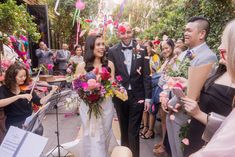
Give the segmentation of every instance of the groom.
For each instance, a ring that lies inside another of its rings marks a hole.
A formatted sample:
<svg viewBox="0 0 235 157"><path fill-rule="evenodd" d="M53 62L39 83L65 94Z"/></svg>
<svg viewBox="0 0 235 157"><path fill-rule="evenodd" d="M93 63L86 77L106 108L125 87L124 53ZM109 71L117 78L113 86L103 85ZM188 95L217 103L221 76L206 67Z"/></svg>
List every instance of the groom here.
<svg viewBox="0 0 235 157"><path fill-rule="evenodd" d="M108 53L109 60L113 62L115 66L115 76L121 75L122 79L121 83L127 91L128 95L128 100L124 102L116 97L113 98L119 121L121 133L121 145L129 147L133 153L133 157L139 157L139 131L143 110L148 111L150 106L151 92L151 81L149 63L149 58L147 55L146 49L137 44L133 39L133 32L131 27L129 23L124 22L119 25L117 34L121 42L111 48Z"/></svg>

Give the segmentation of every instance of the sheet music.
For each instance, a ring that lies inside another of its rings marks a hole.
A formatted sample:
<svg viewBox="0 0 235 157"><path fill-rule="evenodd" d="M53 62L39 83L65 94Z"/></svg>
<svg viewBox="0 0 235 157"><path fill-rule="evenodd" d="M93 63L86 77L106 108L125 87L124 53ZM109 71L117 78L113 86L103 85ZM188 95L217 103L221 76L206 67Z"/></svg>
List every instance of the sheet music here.
<svg viewBox="0 0 235 157"><path fill-rule="evenodd" d="M7 134L2 143L0 149L0 157L12 157L20 144L26 133L27 132L16 127L13 127L11 126L8 132L7 133Z"/></svg>
<svg viewBox="0 0 235 157"><path fill-rule="evenodd" d="M39 157L47 143L48 139L46 138L24 130L13 126L11 126L6 135L0 147L0 157ZM33 149L31 149L33 145L34 146Z"/></svg>

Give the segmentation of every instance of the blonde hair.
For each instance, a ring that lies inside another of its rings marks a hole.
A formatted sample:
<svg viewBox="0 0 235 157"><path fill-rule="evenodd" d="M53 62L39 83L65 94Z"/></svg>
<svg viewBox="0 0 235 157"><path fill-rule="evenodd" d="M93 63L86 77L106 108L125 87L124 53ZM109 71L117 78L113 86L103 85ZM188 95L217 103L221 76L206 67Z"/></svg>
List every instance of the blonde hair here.
<svg viewBox="0 0 235 157"><path fill-rule="evenodd" d="M230 76L231 76L232 82L235 82L235 19L233 20L227 24L227 25L224 30L223 35L222 41L223 39L224 41L225 47L227 55L227 70Z"/></svg>

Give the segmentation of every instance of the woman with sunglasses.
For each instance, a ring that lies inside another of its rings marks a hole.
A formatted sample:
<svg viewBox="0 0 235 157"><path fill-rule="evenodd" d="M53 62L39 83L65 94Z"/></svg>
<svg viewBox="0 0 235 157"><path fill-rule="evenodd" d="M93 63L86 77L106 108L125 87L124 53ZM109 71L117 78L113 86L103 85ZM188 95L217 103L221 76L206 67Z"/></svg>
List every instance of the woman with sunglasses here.
<svg viewBox="0 0 235 157"><path fill-rule="evenodd" d="M184 103L184 107L187 112L193 117L190 124L188 137L189 141L189 146L185 146L185 156L188 156L202 148L205 143L201 138L207 122L207 113L214 112L227 117L232 110L233 99L235 94L235 51L235 46L233 43L235 39L235 21L233 20L225 29L223 33L221 45L219 46L220 56L221 57L219 66L215 74L207 80L201 92L199 102L193 100L188 98L182 98L182 102ZM214 151L218 149L214 148ZM233 130L230 131L234 132Z"/></svg>

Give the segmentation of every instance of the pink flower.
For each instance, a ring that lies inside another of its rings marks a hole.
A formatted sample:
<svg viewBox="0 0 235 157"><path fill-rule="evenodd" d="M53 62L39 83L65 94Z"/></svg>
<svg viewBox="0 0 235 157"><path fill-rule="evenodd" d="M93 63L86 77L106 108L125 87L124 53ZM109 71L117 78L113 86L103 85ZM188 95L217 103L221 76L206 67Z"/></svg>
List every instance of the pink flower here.
<svg viewBox="0 0 235 157"><path fill-rule="evenodd" d="M88 89L91 90L96 88L96 85L97 83L95 79L90 79L87 81L88 87Z"/></svg>
<svg viewBox="0 0 235 157"><path fill-rule="evenodd" d="M85 8L85 2L84 4L81 0L77 0L76 4L76 8L80 10L84 10Z"/></svg>
<svg viewBox="0 0 235 157"><path fill-rule="evenodd" d="M118 32L121 33L126 33L126 28L122 25L121 24L118 28Z"/></svg>
<svg viewBox="0 0 235 157"><path fill-rule="evenodd" d="M106 80L110 79L111 76L108 70L106 70L108 69L103 67L102 70L101 74L101 78L102 80Z"/></svg>
<svg viewBox="0 0 235 157"><path fill-rule="evenodd" d="M52 70L54 66L55 65L49 64L47 64L47 68L48 70Z"/></svg>
<svg viewBox="0 0 235 157"><path fill-rule="evenodd" d="M28 41L27 37L26 37L22 35L20 35L20 39L26 42Z"/></svg>
<svg viewBox="0 0 235 157"><path fill-rule="evenodd" d="M123 80L121 76L119 74L117 77L116 75L116 79L119 83L120 82Z"/></svg>
<svg viewBox="0 0 235 157"><path fill-rule="evenodd" d="M86 82L82 82L81 85L81 87L84 89L82 90L87 90L88 88L88 84Z"/></svg>
<svg viewBox="0 0 235 157"><path fill-rule="evenodd" d="M182 84L178 82L173 86L176 87L177 87L183 90L184 88L183 84Z"/></svg>
<svg viewBox="0 0 235 157"><path fill-rule="evenodd" d="M188 138L184 138L182 141L183 144L188 145L189 145L189 139Z"/></svg>
<svg viewBox="0 0 235 157"><path fill-rule="evenodd" d="M93 22L92 21L91 19L85 19L84 22L89 23Z"/></svg>

